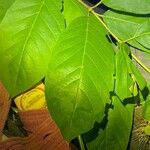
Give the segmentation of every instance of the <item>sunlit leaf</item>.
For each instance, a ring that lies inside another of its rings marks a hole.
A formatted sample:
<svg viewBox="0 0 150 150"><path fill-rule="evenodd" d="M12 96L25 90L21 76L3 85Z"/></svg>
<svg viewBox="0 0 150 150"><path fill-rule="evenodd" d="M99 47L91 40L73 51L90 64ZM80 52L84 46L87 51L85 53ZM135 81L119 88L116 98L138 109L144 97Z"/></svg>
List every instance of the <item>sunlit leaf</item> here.
<svg viewBox="0 0 150 150"><path fill-rule="evenodd" d="M46 95L47 99L48 107L54 119L60 128L65 138L72 139L82 133L92 128L95 121L100 121L103 117L105 108L105 104L109 102L109 92L113 90L113 84L114 62L114 54L113 50L106 37L106 32L103 27L95 17L90 15L89 17L81 17L74 20L68 27L66 31L62 34L58 43L54 50L53 55L51 60L46 78Z"/></svg>
<svg viewBox="0 0 150 150"><path fill-rule="evenodd" d="M3 82L10 94L13 96L29 88L41 80L44 76L47 69L49 58L51 54L51 49L55 44L60 34L63 30L65 25L63 17L60 11L56 5L52 1L46 0L17 0L10 9L9 9L0 26L0 72L4 72L0 76L0 78Z"/></svg>

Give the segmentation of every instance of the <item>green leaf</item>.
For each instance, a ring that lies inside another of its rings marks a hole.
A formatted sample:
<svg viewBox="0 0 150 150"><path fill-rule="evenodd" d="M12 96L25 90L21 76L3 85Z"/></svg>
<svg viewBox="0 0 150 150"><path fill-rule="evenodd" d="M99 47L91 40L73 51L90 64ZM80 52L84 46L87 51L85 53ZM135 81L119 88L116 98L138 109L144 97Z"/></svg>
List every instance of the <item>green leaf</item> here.
<svg viewBox="0 0 150 150"><path fill-rule="evenodd" d="M128 12L138 14L150 14L150 1L148 0L103 0L103 3L107 6L111 8L116 10Z"/></svg>
<svg viewBox="0 0 150 150"><path fill-rule="evenodd" d="M115 85L116 93L121 100L123 100L130 97L135 96L138 94L138 90L137 85L137 83L139 87L142 91L144 89L146 85L146 81L145 80L139 71L134 65L130 58L129 57L127 53L129 51L129 47L127 45L123 44L122 44L119 51L117 52L116 57L116 80Z"/></svg>
<svg viewBox="0 0 150 150"><path fill-rule="evenodd" d="M58 8L52 1L46 0L17 0L8 11L2 22L0 26L0 71L1 73L0 78L4 84L11 95L14 96L25 90L26 90L38 82L44 77L47 70L49 59L51 55L51 49L55 44L59 36L64 29L65 24L64 19Z"/></svg>
<svg viewBox="0 0 150 150"><path fill-rule="evenodd" d="M65 17L66 21L66 24L69 25L72 21L78 17L84 16L88 16L88 12L87 8L84 7L79 1L75 0L64 0L64 9L63 13Z"/></svg>
<svg viewBox="0 0 150 150"><path fill-rule="evenodd" d="M123 41L126 42L127 42L131 45L137 48L141 49L150 53L150 50L147 49L150 49L150 41L149 43L150 37L150 22L149 17L138 17L122 14L116 13L111 11L107 11L104 16L104 20L109 29L119 38Z"/></svg>
<svg viewBox="0 0 150 150"><path fill-rule="evenodd" d="M115 82L116 94L118 95L121 100L123 100L128 97L131 97L132 96L132 92L130 91L130 87L131 87L133 83L132 79L130 75L131 74L129 66L129 61L130 63L128 56L125 51L126 51L126 47L122 46L121 48L116 55L116 84Z"/></svg>
<svg viewBox="0 0 150 150"><path fill-rule="evenodd" d="M3 17L4 17L6 12L10 6L14 3L15 0L0 0L0 23L2 21Z"/></svg>
<svg viewBox="0 0 150 150"><path fill-rule="evenodd" d="M92 133L97 135L95 137L92 141L87 141L88 135L90 136L92 135L88 133L85 137L84 135L85 142L87 142L87 144L88 150L126 150L127 148L128 143L130 135L132 124L133 109L133 105L128 105L124 106L117 97L114 97L113 106L113 107L109 109L107 118L105 119L106 124L105 128L100 124L99 128L97 129L97 133Z"/></svg>
<svg viewBox="0 0 150 150"><path fill-rule="evenodd" d="M46 97L49 110L52 116L61 130L65 138L70 140L93 127L94 121L100 121L103 117L105 108L105 104L109 102L109 92L113 90L113 84L114 62L114 53L112 48L106 37L106 32L103 27L95 17L90 15L89 17L80 17L76 19L70 24L66 30L62 35L53 52L53 55L51 60L46 78Z"/></svg>

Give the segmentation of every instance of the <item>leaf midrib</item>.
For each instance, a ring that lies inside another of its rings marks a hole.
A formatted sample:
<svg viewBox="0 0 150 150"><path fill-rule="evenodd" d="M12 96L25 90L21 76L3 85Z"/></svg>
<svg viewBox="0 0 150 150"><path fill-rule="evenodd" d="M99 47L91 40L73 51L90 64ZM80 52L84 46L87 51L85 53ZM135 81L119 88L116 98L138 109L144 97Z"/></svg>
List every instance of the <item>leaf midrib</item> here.
<svg viewBox="0 0 150 150"><path fill-rule="evenodd" d="M17 71L16 76L16 78L14 84L14 88L13 88L15 92L16 87L15 89L16 86L19 74L20 68L22 61L23 56L25 52L26 46L28 42L28 41L30 38L35 25L37 20L38 20L38 18L42 9L44 5L46 0L43 0L41 3L41 5L39 9L39 11L37 11L37 15L36 15L35 19L34 19L28 34L25 40L22 50L21 56L19 62Z"/></svg>

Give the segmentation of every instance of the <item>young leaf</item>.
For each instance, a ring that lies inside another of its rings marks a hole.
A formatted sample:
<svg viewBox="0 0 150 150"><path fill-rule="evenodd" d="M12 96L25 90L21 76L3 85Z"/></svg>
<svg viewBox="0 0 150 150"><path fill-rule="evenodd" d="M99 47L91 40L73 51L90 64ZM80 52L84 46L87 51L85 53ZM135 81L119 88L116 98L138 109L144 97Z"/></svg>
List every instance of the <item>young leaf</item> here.
<svg viewBox="0 0 150 150"><path fill-rule="evenodd" d="M4 84L11 95L12 96L16 95L25 90L26 90L35 84L44 77L46 71L48 66L49 57L50 57L52 48L55 44L60 34L64 29L65 25L63 16L57 6L52 1L46 0L17 0L8 11L2 22L0 26L0 72L4 72L0 76L0 78Z"/></svg>
<svg viewBox="0 0 150 150"><path fill-rule="evenodd" d="M150 1L146 0L102 0L105 5L111 8L116 10L128 12L138 14L150 14Z"/></svg>
<svg viewBox="0 0 150 150"><path fill-rule="evenodd" d="M138 17L121 14L110 11L107 11L104 16L104 20L109 29L119 38L123 41L127 42L133 46L148 52L150 53L150 45L149 41L150 37L150 24L149 17Z"/></svg>
<svg viewBox="0 0 150 150"><path fill-rule="evenodd" d="M89 133L86 135L85 140L87 143L88 150L126 150L127 148L128 143L130 135L132 124L133 109L133 105L129 104L131 105L124 106L117 97L114 97L113 108L110 108L108 112L107 120L105 120L106 125L105 128L102 128L102 126L99 126L98 130L97 128L97 133L92 133L96 135L94 139L91 141L87 141L88 135L91 136Z"/></svg>
<svg viewBox="0 0 150 150"><path fill-rule="evenodd" d="M104 114L105 104L109 102L109 92L113 90L113 84L114 62L114 53L112 48L106 37L106 31L96 18L92 15L86 17L80 17L74 20L68 27L66 31L62 35L53 52L48 71L46 78L46 97L49 110L54 119L60 128L65 138L70 140L93 127L94 121L101 121Z"/></svg>

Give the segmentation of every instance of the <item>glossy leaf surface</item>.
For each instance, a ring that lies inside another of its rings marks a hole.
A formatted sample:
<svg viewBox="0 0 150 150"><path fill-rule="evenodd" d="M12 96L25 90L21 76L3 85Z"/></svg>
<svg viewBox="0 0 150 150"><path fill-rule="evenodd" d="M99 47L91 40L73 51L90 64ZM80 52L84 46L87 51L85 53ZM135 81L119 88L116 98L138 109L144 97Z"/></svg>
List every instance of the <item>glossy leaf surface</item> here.
<svg viewBox="0 0 150 150"><path fill-rule="evenodd" d="M54 50L52 58L50 61L49 70L46 77L46 92L48 107L53 117L60 128L64 136L68 139L72 139L82 133L89 130L93 125L95 121L101 121L104 114L105 104L109 102L109 92L113 90L113 84L114 62L114 54L113 50L111 46L105 37L106 32L99 22L94 16L90 15L89 17L80 17L74 20L68 27L64 33L61 37L57 45Z"/></svg>
<svg viewBox="0 0 150 150"><path fill-rule="evenodd" d="M145 80L137 68L133 63L132 59L134 58L130 46L137 48L150 53L150 26L149 15L137 15L140 14L146 14L150 12L149 1L143 1L127 0L123 1L119 0L105 0L100 1L112 9L103 14L100 6L100 15L96 13L92 9L85 5L83 1L77 0L15 0L14 4L12 0L0 0L0 20L2 20L0 27L0 78L8 90L11 96L15 96L27 90L42 80L45 85L47 105L52 117L60 129L65 139L69 141L83 134L88 150L126 150L129 141L130 133L132 127L133 107L137 99L142 98L144 105L143 110L143 114L146 120L149 120L150 105L148 91L146 97L144 94L147 84ZM119 38L118 42L114 40ZM150 71L147 68L145 70Z"/></svg>
<svg viewBox="0 0 150 150"><path fill-rule="evenodd" d="M28 0L24 1L20 0L16 0L12 7L9 9L0 26L0 68L0 72L4 73L0 75L0 78L3 82L11 95L13 96L29 88L38 82L44 77L47 70L48 63L52 48L55 44L60 34L64 29L65 23L62 15L58 9L57 5L55 5L52 1L46 0Z"/></svg>

